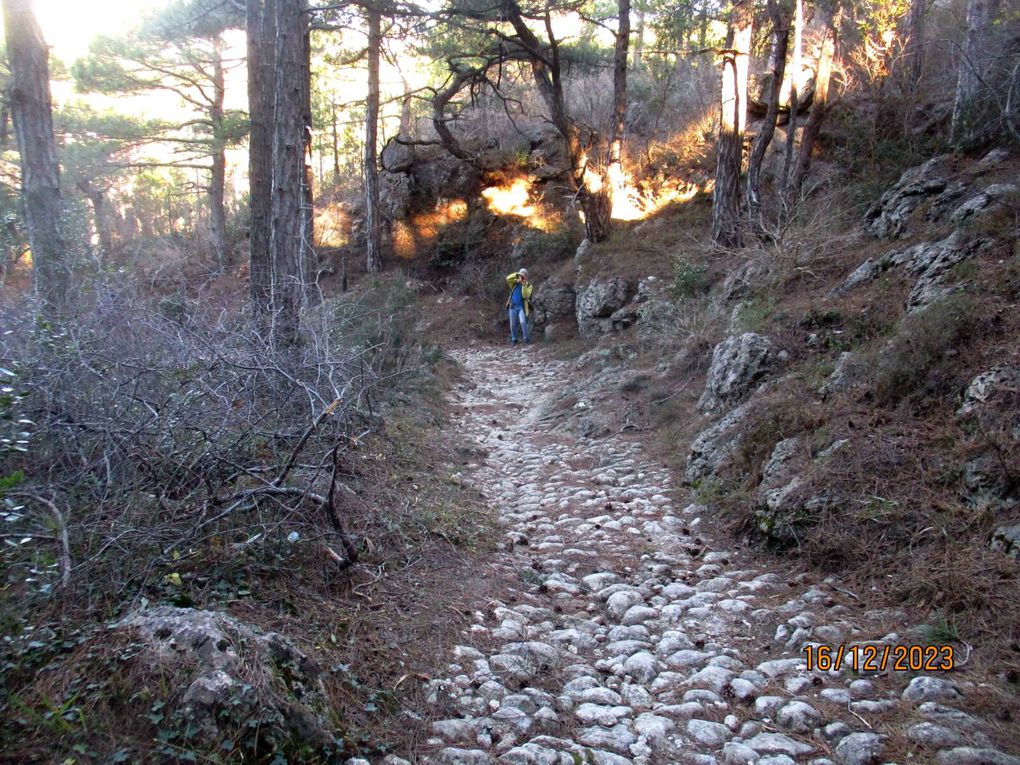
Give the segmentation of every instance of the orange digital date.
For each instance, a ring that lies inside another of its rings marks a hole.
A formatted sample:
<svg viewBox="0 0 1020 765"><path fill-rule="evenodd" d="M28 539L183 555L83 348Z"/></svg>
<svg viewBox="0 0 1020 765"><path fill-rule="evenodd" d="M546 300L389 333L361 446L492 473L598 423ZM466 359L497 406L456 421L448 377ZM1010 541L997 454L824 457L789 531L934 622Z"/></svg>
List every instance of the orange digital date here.
<svg viewBox="0 0 1020 765"><path fill-rule="evenodd" d="M913 645L849 645L841 644L837 646L819 645L808 645L803 648L807 658L807 669L824 671L837 670L847 667L855 672L883 672L887 670L898 672L928 672L953 670L955 663L955 652L953 646Z"/></svg>

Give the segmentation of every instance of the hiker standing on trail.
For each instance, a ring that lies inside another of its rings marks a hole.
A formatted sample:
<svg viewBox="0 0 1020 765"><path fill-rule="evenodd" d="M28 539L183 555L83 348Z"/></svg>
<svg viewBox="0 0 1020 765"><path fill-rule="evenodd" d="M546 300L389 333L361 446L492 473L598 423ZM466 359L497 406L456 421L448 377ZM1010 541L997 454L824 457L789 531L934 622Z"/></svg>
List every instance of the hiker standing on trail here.
<svg viewBox="0 0 1020 765"><path fill-rule="evenodd" d="M526 268L521 268L519 271L512 273L506 277L507 284L511 291L506 304L509 316L511 344L516 345L518 341L515 329L515 322L519 327L525 343L530 343L528 324L531 307L531 297L533 288L528 279L528 273Z"/></svg>

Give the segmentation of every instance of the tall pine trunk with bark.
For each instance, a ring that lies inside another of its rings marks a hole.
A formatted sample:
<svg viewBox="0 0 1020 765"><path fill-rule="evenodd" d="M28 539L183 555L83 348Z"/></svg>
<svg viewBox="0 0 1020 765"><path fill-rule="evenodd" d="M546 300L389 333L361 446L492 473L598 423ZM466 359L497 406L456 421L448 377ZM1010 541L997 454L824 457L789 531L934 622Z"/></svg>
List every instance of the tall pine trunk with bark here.
<svg viewBox="0 0 1020 765"><path fill-rule="evenodd" d="M769 13L773 27L773 38L770 60L772 64L771 80L768 97L766 114L761 127L754 141L748 165L747 193L748 209L752 224L761 227L761 170L764 158L774 136L778 117L789 42L789 27L788 20L776 0L769 0L768 5Z"/></svg>
<svg viewBox="0 0 1020 765"><path fill-rule="evenodd" d="M107 207L106 198L106 190L93 186L90 180L84 179L77 183L78 190L85 195L92 207L95 228L99 241L99 259L104 264L109 264L113 252L114 244L113 232L110 217L110 212Z"/></svg>
<svg viewBox="0 0 1020 765"><path fill-rule="evenodd" d="M34 287L50 311L60 312L66 304L70 279L67 251L61 228L62 206L58 155L53 130L48 60L49 51L31 7L31 0L2 0L3 16L11 78L9 86L11 113L19 151L26 220L32 256Z"/></svg>
<svg viewBox="0 0 1020 765"><path fill-rule="evenodd" d="M980 129L981 117L980 101L984 63L993 23L999 12L1000 0L968 0L966 16L966 35L960 54L957 76L957 84L951 120L951 139L958 144L965 144L974 140Z"/></svg>
<svg viewBox="0 0 1020 765"><path fill-rule="evenodd" d="M810 166L811 156L823 122L829 108L829 92L835 48L835 29L830 20L825 31L821 46L815 79L815 87L811 110L803 132L797 163L790 185L790 194L795 195L800 192Z"/></svg>
<svg viewBox="0 0 1020 765"><path fill-rule="evenodd" d="M585 218L586 238L593 243L608 239L612 232L612 218L613 198L615 187L622 184L623 168L622 162L624 133L627 108L627 78L630 32L630 0L618 0L618 23L614 51L614 76L613 109L607 154L584 168L580 180L580 199Z"/></svg>
<svg viewBox="0 0 1020 765"><path fill-rule="evenodd" d="M273 127L270 249L272 264L272 340L275 347L287 347L297 342L300 324L300 314L306 290L305 283L303 205L304 148L305 144L304 101L302 78L304 74L304 40L307 24L303 0L276 0L276 72Z"/></svg>
<svg viewBox="0 0 1020 765"><path fill-rule="evenodd" d="M368 34L368 91L366 107L364 166L366 201L366 269L370 272L380 271L381 267L381 233L379 180L377 162L378 148L377 143L379 103L379 69L381 46L381 24L380 13L375 8L367 8Z"/></svg>
<svg viewBox="0 0 1020 765"><path fill-rule="evenodd" d="M800 85L803 68L803 0L794 0L794 36L791 63L791 86L789 104L789 118L786 129L787 133L785 155L781 181L785 193L789 183L796 146L796 135L800 105Z"/></svg>
<svg viewBox="0 0 1020 765"><path fill-rule="evenodd" d="M321 294L318 287L318 263L314 244L315 240L314 223L314 178L312 161L313 151L313 123L311 93L311 30L307 21L302 21L302 52L300 82L302 141L301 225L302 229L301 246L301 276L303 287L303 304L308 305L317 305L320 301Z"/></svg>
<svg viewBox="0 0 1020 765"><path fill-rule="evenodd" d="M210 228L214 253L218 269L224 272L229 264L227 247L225 203L226 162L226 132L224 107L225 97L225 81L222 52L222 39L218 37L214 40L213 75L213 98L209 114L212 133L210 186L208 192L210 211Z"/></svg>
<svg viewBox="0 0 1020 765"><path fill-rule="evenodd" d="M271 188L276 71L275 62L275 44L276 0L247 0L246 19L248 76L248 95L250 122L249 155L250 220L249 231L249 271L251 302L256 324L260 330L268 330L272 304L272 261L270 251L272 202Z"/></svg>
<svg viewBox="0 0 1020 765"><path fill-rule="evenodd" d="M723 71L721 91L721 113L716 176L713 201L712 239L716 244L728 248L739 247L742 243L740 216L740 175L742 160L742 150L746 120L748 66L753 20L753 3L749 0L735 0L731 7L727 43L723 53Z"/></svg>

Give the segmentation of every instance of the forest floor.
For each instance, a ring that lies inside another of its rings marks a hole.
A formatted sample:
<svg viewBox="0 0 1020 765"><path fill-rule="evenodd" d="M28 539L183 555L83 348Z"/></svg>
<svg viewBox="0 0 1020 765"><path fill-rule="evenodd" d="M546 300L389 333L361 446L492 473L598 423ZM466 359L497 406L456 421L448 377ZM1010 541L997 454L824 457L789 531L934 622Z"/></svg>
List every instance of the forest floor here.
<svg viewBox="0 0 1020 765"><path fill-rule="evenodd" d="M463 464L453 479L481 492L501 526L503 542L477 578L495 583L479 587L470 622L456 636L445 679L434 679L426 689L431 734L414 760L435 763L762 763L920 763L1020 765L1020 744L1013 706L971 659L972 647L910 632L920 615L882 608L835 577L824 578L738 547L716 532L703 507L687 499L648 434L627 429L598 438L580 438L564 425L560 392L583 374L581 361L557 359L549 347L511 347L475 342L450 352L464 372L450 394L449 434L459 440Z"/></svg>

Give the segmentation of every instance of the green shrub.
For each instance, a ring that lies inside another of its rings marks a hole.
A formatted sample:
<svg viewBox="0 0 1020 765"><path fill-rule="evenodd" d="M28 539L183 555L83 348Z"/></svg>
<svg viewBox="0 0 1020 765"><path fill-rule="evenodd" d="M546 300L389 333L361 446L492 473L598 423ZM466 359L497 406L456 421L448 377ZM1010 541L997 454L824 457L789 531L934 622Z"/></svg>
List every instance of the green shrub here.
<svg viewBox="0 0 1020 765"><path fill-rule="evenodd" d="M702 265L683 259L677 259L673 265L673 278L670 286L672 294L678 299L689 299L705 292L709 285L709 277L707 269Z"/></svg>

